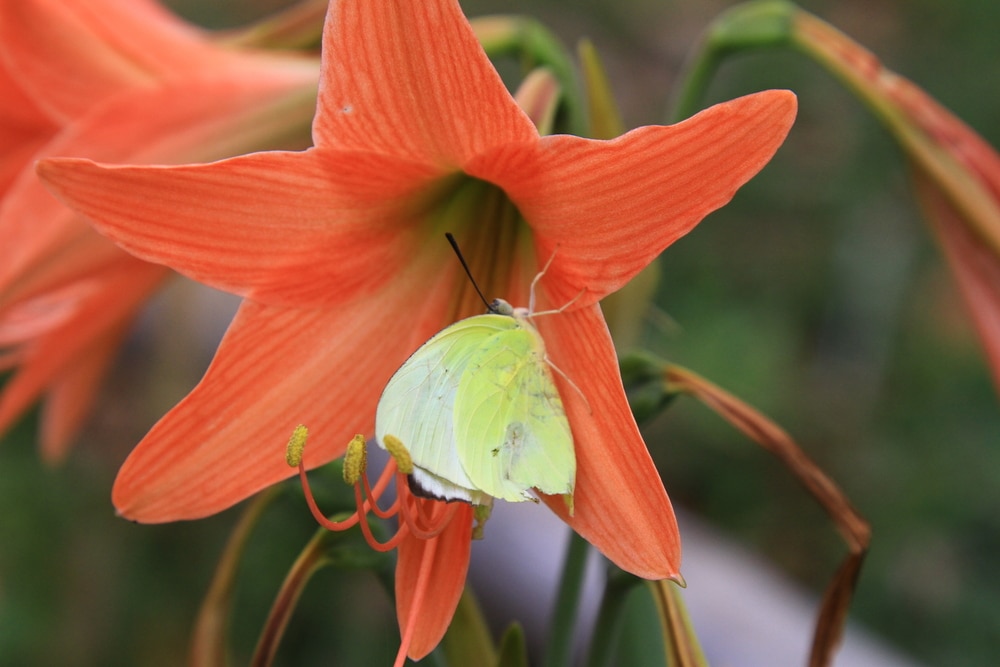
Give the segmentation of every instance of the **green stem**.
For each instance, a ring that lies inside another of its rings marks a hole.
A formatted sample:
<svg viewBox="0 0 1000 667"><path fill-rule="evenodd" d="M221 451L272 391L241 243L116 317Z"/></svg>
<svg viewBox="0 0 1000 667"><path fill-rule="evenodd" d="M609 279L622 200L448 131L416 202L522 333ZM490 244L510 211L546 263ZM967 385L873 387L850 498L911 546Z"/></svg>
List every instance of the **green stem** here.
<svg viewBox="0 0 1000 667"><path fill-rule="evenodd" d="M248 506L234 528L221 557L210 587L199 611L192 634L189 664L193 667L224 667L227 663L227 632L239 564L250 536L264 511L279 494L282 487L275 486L258 495Z"/></svg>
<svg viewBox="0 0 1000 667"><path fill-rule="evenodd" d="M669 580L645 582L654 599L658 612L663 636L664 650L667 657L667 664L676 667L709 667L688 614L678 584Z"/></svg>
<svg viewBox="0 0 1000 667"><path fill-rule="evenodd" d="M674 94L667 123L671 124L679 122L693 115L699 110L700 103L705 97L710 82L723 59L721 55L708 44L708 40L704 40L699 44L699 48L684 68L679 79L680 83Z"/></svg>
<svg viewBox="0 0 1000 667"><path fill-rule="evenodd" d="M586 667L605 667L611 664L619 635L623 608L630 590L642 581L634 576L616 568L612 567L609 572L601 604L594 628Z"/></svg>
<svg viewBox="0 0 1000 667"><path fill-rule="evenodd" d="M723 60L733 54L765 48L791 45L792 33L792 20L797 9L795 5L785 0L757 0L735 6L718 16L706 31L679 77L680 83L671 108L670 122L677 122L694 114L698 109L713 76Z"/></svg>
<svg viewBox="0 0 1000 667"><path fill-rule="evenodd" d="M525 73L542 66L548 68L559 82L566 122L559 124L558 130L585 137L587 129L585 110L572 59L567 50L553 33L532 17L499 15L473 18L470 22L489 58L511 56L518 60Z"/></svg>
<svg viewBox="0 0 1000 667"><path fill-rule="evenodd" d="M571 532L569 539L550 629L550 639L542 666L547 667L568 667L571 663L572 639L582 590L587 558L589 551L589 543L575 532Z"/></svg>
<svg viewBox="0 0 1000 667"><path fill-rule="evenodd" d="M321 528L302 552L289 572L272 607L250 663L251 667L268 667L272 663L282 637L300 596L311 577L320 569L331 562L328 553L328 543L331 533Z"/></svg>

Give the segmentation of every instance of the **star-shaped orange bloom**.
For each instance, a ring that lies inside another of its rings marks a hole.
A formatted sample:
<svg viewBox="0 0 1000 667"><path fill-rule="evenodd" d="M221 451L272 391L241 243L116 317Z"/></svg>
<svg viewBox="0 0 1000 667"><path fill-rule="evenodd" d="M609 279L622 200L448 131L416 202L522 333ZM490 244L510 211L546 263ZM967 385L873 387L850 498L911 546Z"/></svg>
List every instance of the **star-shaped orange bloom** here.
<svg viewBox="0 0 1000 667"><path fill-rule="evenodd" d="M566 136L541 136L512 98L477 42L456 0L338 0L331 4L324 32L320 94L310 151L255 153L210 164L169 167L103 166L79 159L43 162L40 172L55 192L128 251L245 298L202 382L152 429L125 463L114 486L114 502L124 517L151 522L201 517L216 512L289 475L283 447L297 423L307 424L314 435L305 456L310 467L340 456L356 430L372 433L376 403L389 377L420 343L458 318L482 312L442 235L453 232L485 292L526 306L530 281L556 251L535 296L538 309L573 305L538 322L576 442L577 473L572 517L561 496L546 500L552 510L620 567L645 578L677 577L681 548L671 505L630 412L599 300L620 287L711 211L721 206L771 158L793 123L796 99L787 91L771 91L720 104L675 127L642 127L609 142ZM404 538L399 547L397 605L407 654L419 659L437 645L455 608L468 565L472 510L463 504L436 538ZM420 500L429 515L441 514L438 501Z"/></svg>
<svg viewBox="0 0 1000 667"><path fill-rule="evenodd" d="M138 163L179 163L219 158L275 146L302 147L308 139L289 144L296 120L308 130L318 68L314 59L224 47L211 41L205 32L180 20L150 0L23 0L0 3L0 282L0 369L14 369L0 393L0 433L17 420L42 394L45 398L40 440L44 457L51 460L63 456L96 394L98 383L135 313L171 273L164 267L134 258L97 233L80 217L50 195L36 178L34 160L55 155Z"/></svg>

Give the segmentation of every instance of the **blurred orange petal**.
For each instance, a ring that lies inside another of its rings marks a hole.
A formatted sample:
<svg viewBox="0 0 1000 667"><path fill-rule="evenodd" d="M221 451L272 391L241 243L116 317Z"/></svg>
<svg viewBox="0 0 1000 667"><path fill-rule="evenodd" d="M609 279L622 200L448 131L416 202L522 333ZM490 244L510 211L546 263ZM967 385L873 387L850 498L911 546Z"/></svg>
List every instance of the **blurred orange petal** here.
<svg viewBox="0 0 1000 667"><path fill-rule="evenodd" d="M24 0L0 3L0 337L5 364L16 370L0 392L0 430L9 426L37 399L47 396L49 403L42 411L42 449L49 461L60 458L82 420L114 348L137 309L169 274L164 268L136 261L88 226L79 215L65 208L40 185L33 166L36 158L58 155L121 161L162 163L215 159L250 150L305 147L314 104L318 62L305 57L225 48L213 43L205 32L178 19L152 0Z"/></svg>
<svg viewBox="0 0 1000 667"><path fill-rule="evenodd" d="M987 354L998 390L1000 386L1000 155L975 132L913 83L889 70L871 53L823 21L805 12L797 11L793 23L795 44L844 80L872 109L899 142L914 165L919 196L944 248Z"/></svg>

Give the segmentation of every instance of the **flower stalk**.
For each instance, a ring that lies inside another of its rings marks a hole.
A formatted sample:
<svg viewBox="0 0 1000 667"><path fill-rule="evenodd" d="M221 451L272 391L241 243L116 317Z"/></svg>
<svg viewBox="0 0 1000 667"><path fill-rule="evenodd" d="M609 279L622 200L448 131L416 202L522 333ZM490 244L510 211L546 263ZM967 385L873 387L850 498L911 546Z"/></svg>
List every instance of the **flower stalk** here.
<svg viewBox="0 0 1000 667"><path fill-rule="evenodd" d="M189 665L193 667L225 667L228 663L227 634L239 563L253 530L257 525L262 515L280 493L281 487L273 487L255 498L240 517L227 542L208 591L199 610L192 633Z"/></svg>
<svg viewBox="0 0 1000 667"><path fill-rule="evenodd" d="M972 317L989 362L995 385L1000 392L1000 154L974 131L915 84L885 67L872 53L829 24L785 0L764 0L735 6L711 24L689 66L678 96L675 115L681 117L695 109L720 63L733 54L761 48L790 48L814 60L837 78L864 103L899 143L912 167L919 202L943 248Z"/></svg>
<svg viewBox="0 0 1000 667"><path fill-rule="evenodd" d="M810 667L826 667L831 665L843 634L849 607L857 581L871 538L871 527L836 484L812 461L786 432L754 408L689 370L675 365L668 365L663 368L664 392L686 394L696 398L781 461L830 517L848 548L848 552L827 588L820 606L809 662Z"/></svg>

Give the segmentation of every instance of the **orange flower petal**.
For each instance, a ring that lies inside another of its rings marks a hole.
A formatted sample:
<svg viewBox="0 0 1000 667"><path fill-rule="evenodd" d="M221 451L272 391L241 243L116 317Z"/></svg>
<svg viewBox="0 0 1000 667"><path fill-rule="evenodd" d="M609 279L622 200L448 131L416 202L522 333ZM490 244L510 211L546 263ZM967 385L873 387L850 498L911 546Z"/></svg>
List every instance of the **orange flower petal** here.
<svg viewBox="0 0 1000 667"><path fill-rule="evenodd" d="M0 394L0 432L5 430L65 371L72 368L78 359L89 354L113 332L119 331L168 273L164 268L144 263L122 254L117 262L74 288L80 294L75 298L67 297L62 307L69 309L58 326L45 328L35 339L19 343L21 354L17 369L4 385ZM6 320L11 313L5 313L4 327L11 327Z"/></svg>
<svg viewBox="0 0 1000 667"><path fill-rule="evenodd" d="M38 167L43 180L69 204L94 220L95 227L133 254L150 261L166 264L197 280L263 302L281 305L330 306L373 290L394 276L413 251L418 225L414 224L420 209L413 193L425 188L432 175L425 168L393 158L367 153L310 150L302 153L272 152L251 154L211 164L174 167L106 167L79 160L47 160Z"/></svg>
<svg viewBox="0 0 1000 667"><path fill-rule="evenodd" d="M0 128L19 126L24 127L38 125L48 126L53 132L57 127L56 123L45 115L42 110L31 98L21 85L16 74L17 64L11 63L10 53L4 49L0 49L0 100L4 100L0 107Z"/></svg>
<svg viewBox="0 0 1000 667"><path fill-rule="evenodd" d="M598 305L538 318L536 322L545 339L547 352L552 361L577 387L572 386L557 373L556 378L573 431L577 461L574 513L571 517L561 496L546 497L545 501L552 510L619 567L640 577L657 580L676 576L680 571L681 547L677 523L663 484L646 448L628 405L618 368L613 344Z"/></svg>
<svg viewBox="0 0 1000 667"><path fill-rule="evenodd" d="M6 191L19 173L23 170L31 158L49 139L57 130L57 126L44 115L11 77L0 57L0 137L0 198L4 197Z"/></svg>
<svg viewBox="0 0 1000 667"><path fill-rule="evenodd" d="M432 540L422 540L408 537L399 545L395 587L397 612L403 643L409 642L407 654L412 660L420 660L434 649L441 640L450 623L464 588L471 550L472 506L462 505L443 532ZM417 500L429 507L430 501Z"/></svg>
<svg viewBox="0 0 1000 667"><path fill-rule="evenodd" d="M456 0L423 0L419 2L332 2L323 36L324 65L314 135L315 145L379 152L434 164L452 170L475 154L502 142L535 140L538 136L531 122L517 106L478 43Z"/></svg>
<svg viewBox="0 0 1000 667"><path fill-rule="evenodd" d="M44 148L48 155L79 156L108 161L165 163L225 157L246 148L269 148L277 116L288 111L273 109L277 105L287 105L288 96L303 94L307 99L312 86L312 69L304 66L301 73L273 75L263 71L255 81L225 77L201 78L118 96L71 126ZM96 235L79 215L74 214L47 192L32 169L25 171L9 192L0 215L0 290L6 289L32 267L52 257L85 234Z"/></svg>
<svg viewBox="0 0 1000 667"><path fill-rule="evenodd" d="M167 12L157 3L150 0L95 0L68 2L64 0L21 0L2 3L0 10L0 36L5 58L20 82L54 119L66 122L81 116L96 104L128 87L152 83L156 79L183 71L194 73L205 70L215 64L230 61L230 55L205 39L202 32Z"/></svg>
<svg viewBox="0 0 1000 667"><path fill-rule="evenodd" d="M990 248L986 246L970 227L954 205L927 174L918 168L915 172L918 193L929 221L936 232L950 264L977 329L992 372L995 384L1000 392L1000 261Z"/></svg>
<svg viewBox="0 0 1000 667"><path fill-rule="evenodd" d="M198 518L216 513L295 473L285 462L285 446L296 424L305 424L314 435L304 455L309 468L340 456L353 434L372 430L375 410L382 387L415 345L412 337L427 335L426 324L403 318L418 301L439 317L449 294L426 291L427 283L415 279L393 284L392 289L330 309L299 309L271 307L245 299L201 383L153 427L124 463L113 489L113 500L121 515L146 523Z"/></svg>
<svg viewBox="0 0 1000 667"><path fill-rule="evenodd" d="M681 123L667 127L643 127L608 142L568 136L543 137L540 143L509 146L477 159L464 167L468 173L503 187L529 223L535 235L539 257L546 258L557 248L557 254L546 282L564 287L552 296L556 303L565 303L585 288L589 294L578 305L592 303L621 287L678 238L690 231L703 217L730 201L737 189L764 167L783 141L795 117L796 99L792 93L775 89L716 105Z"/></svg>
<svg viewBox="0 0 1000 667"><path fill-rule="evenodd" d="M131 310L123 316L117 327L110 327L84 352L78 353L58 374L47 389L40 419L39 442L43 459L49 463L58 463L64 459L74 438L89 415L90 409L98 395L98 389L117 353L122 340L127 332L132 314ZM121 301L121 295L119 285L114 285L115 299ZM134 302L137 308L148 293ZM158 285L157 281L151 286L150 292Z"/></svg>

